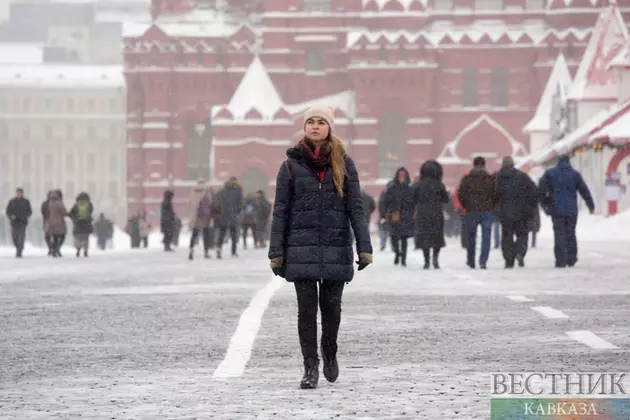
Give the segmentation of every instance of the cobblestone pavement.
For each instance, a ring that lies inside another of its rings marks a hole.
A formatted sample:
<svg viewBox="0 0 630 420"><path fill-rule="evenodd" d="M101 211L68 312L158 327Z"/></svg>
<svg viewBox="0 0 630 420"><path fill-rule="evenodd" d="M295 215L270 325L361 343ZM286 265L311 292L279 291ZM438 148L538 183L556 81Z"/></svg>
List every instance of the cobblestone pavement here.
<svg viewBox="0 0 630 420"><path fill-rule="evenodd" d="M255 294L271 280L265 251L242 251L239 259L185 261L184 250L168 256L153 250L111 254L87 260L70 258L57 261L36 257L19 261L3 257L0 268L0 419L261 419L489 419L490 372L627 371L630 345L629 267L630 243L581 243L578 267L562 270L553 269L552 246L547 240L528 254L527 267L504 271L499 252L493 250L488 271L466 269L462 250L451 242L442 255L442 270L422 270L421 254L411 254L408 268L393 267L391 252L375 253L376 263L361 273L347 287L344 297L339 359L342 372L337 383L329 384L321 377L319 389L305 392L297 389L302 369L297 335L295 295L292 286L286 283L277 291L266 310L244 374L238 378L213 379L213 373L224 358L239 319ZM618 347L599 351L568 336L566 332L585 329ZM531 309L534 305L560 310L566 317L552 320Z"/></svg>

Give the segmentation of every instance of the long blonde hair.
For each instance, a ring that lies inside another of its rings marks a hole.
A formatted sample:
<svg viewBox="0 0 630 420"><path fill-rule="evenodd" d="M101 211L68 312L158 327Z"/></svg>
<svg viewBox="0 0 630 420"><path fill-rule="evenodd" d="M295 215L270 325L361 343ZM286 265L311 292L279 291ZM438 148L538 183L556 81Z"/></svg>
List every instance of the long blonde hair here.
<svg viewBox="0 0 630 420"><path fill-rule="evenodd" d="M342 141L336 136L331 133L328 137L328 141L331 148L330 157L330 161L333 174L333 179L338 195L342 197L345 195L343 190L345 178L347 175L347 170L345 162L346 149ZM306 141L308 137L304 136L301 142Z"/></svg>

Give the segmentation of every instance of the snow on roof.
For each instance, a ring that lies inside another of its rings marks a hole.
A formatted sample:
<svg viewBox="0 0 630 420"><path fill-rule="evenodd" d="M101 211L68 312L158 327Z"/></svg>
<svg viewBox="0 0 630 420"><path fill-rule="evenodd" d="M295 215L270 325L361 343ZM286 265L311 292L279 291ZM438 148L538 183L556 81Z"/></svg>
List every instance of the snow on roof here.
<svg viewBox="0 0 630 420"><path fill-rule="evenodd" d="M486 35L495 43L503 36L507 35L513 43L525 35L530 37L535 45L540 42L550 33L562 39L571 34L580 40L586 40L593 28L571 28L563 30L559 30L535 26L528 26L510 27L506 25L487 26L454 27L448 30L434 31L389 31L385 30L377 31L370 30L350 31L347 36L347 47L351 49L363 36L371 43L375 43L382 37L393 44L401 40L413 43L422 37L435 46L439 45L442 41L448 37L458 44L464 36L468 36L473 42L477 42Z"/></svg>
<svg viewBox="0 0 630 420"><path fill-rule="evenodd" d="M382 10L386 4L391 2L391 1L399 3L405 11L409 10L410 5L416 0L362 0L362 7L367 7L368 3L375 2L379 10ZM421 5L426 8L428 5L428 0L419 0Z"/></svg>
<svg viewBox="0 0 630 420"><path fill-rule="evenodd" d="M544 131L550 131L550 121L553 103L553 98L559 87L561 92L566 91L571 86L572 80L569 69L563 54L559 54L556 60L542 95L535 114L531 121L524 128L523 132Z"/></svg>
<svg viewBox="0 0 630 420"><path fill-rule="evenodd" d="M619 139L625 139L630 138L630 111L624 110L622 115L613 122L605 126L591 135L589 138L589 142L597 141L599 139L603 139L607 138L613 141Z"/></svg>
<svg viewBox="0 0 630 420"><path fill-rule="evenodd" d="M608 65L619 53L627 43L630 37L626 25L616 4L612 2L609 7L600 14L577 71L575 79L569 95L570 99L580 100L589 99L616 99L618 92L618 78L616 73L607 70Z"/></svg>
<svg viewBox="0 0 630 420"><path fill-rule="evenodd" d="M154 25L161 29L166 34L173 37L228 37L234 34L244 26L248 26L255 34L258 31L250 25L245 24L241 22L231 20L223 13L211 10L194 10L193 12L183 15L174 16L166 15L161 16L154 22L147 20L132 22L125 22L123 25L123 37L141 37L148 29Z"/></svg>
<svg viewBox="0 0 630 420"><path fill-rule="evenodd" d="M353 91L344 91L331 95L295 104L285 104L277 91L260 58L256 56L250 65L228 104L224 106L213 106L211 114L214 119L222 110L228 110L234 120L244 120L249 111L256 110L264 120L272 121L275 115L279 110L283 109L289 114L294 115L300 113L313 104L322 103L334 108L343 110L346 115L351 118L355 116L355 99Z"/></svg>
<svg viewBox="0 0 630 420"><path fill-rule="evenodd" d="M75 87L79 88L90 87L124 87L123 66L117 66L69 65L13 65L11 66L0 66L0 85L4 86L39 87L61 87L68 88Z"/></svg>
<svg viewBox="0 0 630 420"><path fill-rule="evenodd" d="M43 46L38 44L7 43L0 43L0 64L39 64L43 63Z"/></svg>
<svg viewBox="0 0 630 420"><path fill-rule="evenodd" d="M573 148L586 141L588 145L595 140L594 134L609 121L622 111L625 112L630 109L630 100L624 103L613 105L600 111L575 130L570 133L564 138L537 152L529 157L526 162L523 162L520 166L533 164L537 165L547 163L556 156L570 152Z"/></svg>
<svg viewBox="0 0 630 420"><path fill-rule="evenodd" d="M553 8L551 7L555 5L558 6L564 5L562 6L568 7L572 6L572 4L574 0L548 0L547 3L547 7L548 9ZM603 0L590 0L590 4L593 6L600 6L604 4ZM609 0L611 4L615 0Z"/></svg>
<svg viewBox="0 0 630 420"><path fill-rule="evenodd" d="M255 56L226 108L228 109L235 119L243 119L250 110L255 109L263 116L263 119L272 119L273 116L284 104L259 57Z"/></svg>
<svg viewBox="0 0 630 420"><path fill-rule="evenodd" d="M626 67L630 66L630 42L628 42L620 51L614 59L608 64L607 69L609 70L616 67Z"/></svg>

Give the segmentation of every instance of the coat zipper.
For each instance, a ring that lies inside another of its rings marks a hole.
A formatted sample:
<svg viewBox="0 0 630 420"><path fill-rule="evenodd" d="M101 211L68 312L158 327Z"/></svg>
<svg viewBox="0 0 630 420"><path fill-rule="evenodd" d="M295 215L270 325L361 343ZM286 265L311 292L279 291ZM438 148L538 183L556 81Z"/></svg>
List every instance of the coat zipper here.
<svg viewBox="0 0 630 420"><path fill-rule="evenodd" d="M318 229L319 233L319 242L320 246L319 253L321 274L319 279L320 283L323 282L323 274L324 268L322 244L322 228L321 224L323 217L322 218L323 212L323 207L322 186L322 182L317 174L313 169L308 166L303 164L300 161L300 164L306 168L314 175L317 180L319 184L320 196L320 228ZM327 168L324 173L324 177L326 176Z"/></svg>

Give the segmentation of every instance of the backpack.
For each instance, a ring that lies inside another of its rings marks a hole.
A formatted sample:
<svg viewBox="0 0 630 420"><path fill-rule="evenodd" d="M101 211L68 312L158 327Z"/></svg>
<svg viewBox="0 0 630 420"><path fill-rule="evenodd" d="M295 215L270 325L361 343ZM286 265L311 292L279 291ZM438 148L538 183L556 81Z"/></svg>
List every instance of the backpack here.
<svg viewBox="0 0 630 420"><path fill-rule="evenodd" d="M77 202L77 220L84 221L89 220L90 218L90 203L87 201L82 200L82 201Z"/></svg>
<svg viewBox="0 0 630 420"><path fill-rule="evenodd" d="M251 215L253 214L255 209L254 204L251 200L249 200L245 203L244 210L244 214L247 215Z"/></svg>

